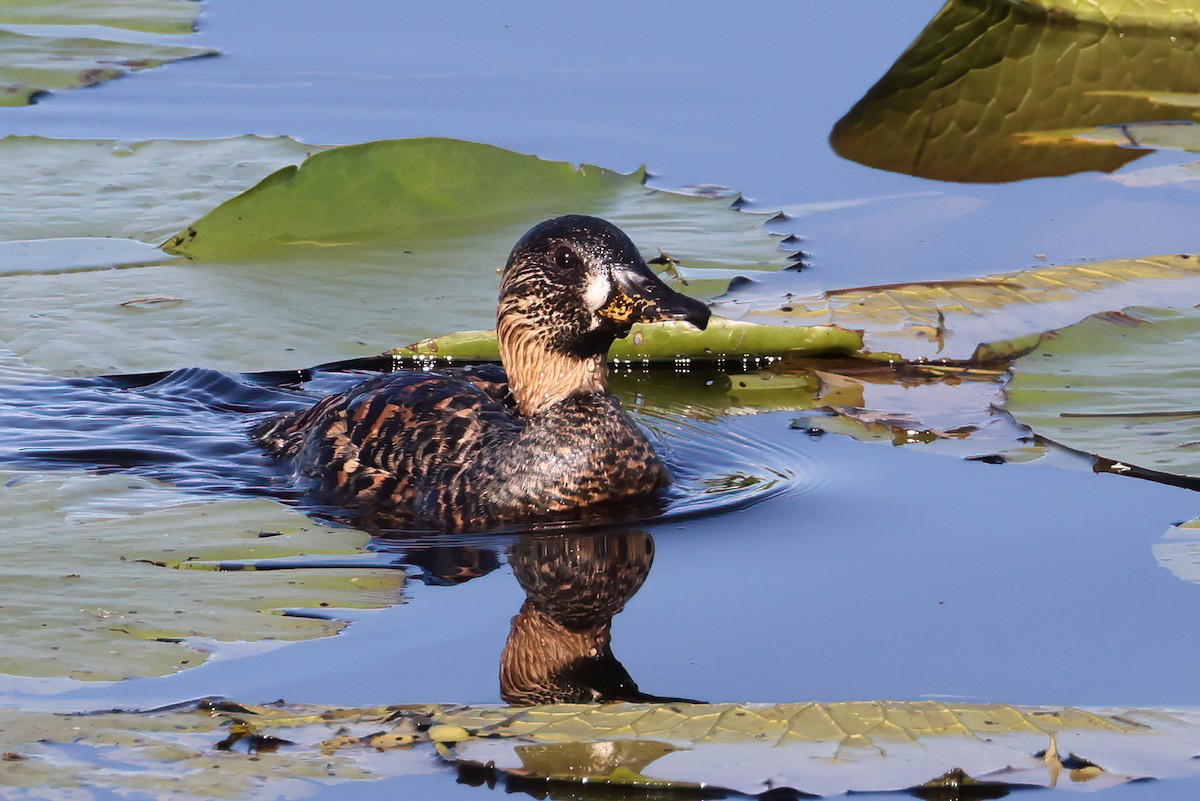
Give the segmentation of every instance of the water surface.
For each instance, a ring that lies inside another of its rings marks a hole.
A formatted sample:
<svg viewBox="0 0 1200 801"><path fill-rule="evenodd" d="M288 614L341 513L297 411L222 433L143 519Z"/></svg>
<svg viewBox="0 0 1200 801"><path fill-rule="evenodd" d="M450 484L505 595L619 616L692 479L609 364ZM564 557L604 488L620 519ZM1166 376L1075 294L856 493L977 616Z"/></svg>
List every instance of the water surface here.
<svg viewBox="0 0 1200 801"><path fill-rule="evenodd" d="M942 4L938 2L765 3L760 5L632 3L569 7L544 1L513 8L463 0L414 9L400 4L209 0L198 44L224 49L226 56L148 72L92 91L62 92L29 109L0 109L0 132L95 138L200 138L255 133L331 143L422 135L458 136L545 156L630 170L645 162L659 187L718 185L744 192L753 208L790 210L784 228L803 237L811 268L789 279L809 288L987 274L1041 263L1195 250L1195 193L1185 185L1129 187L1096 172L994 185L948 184L869 168L835 157L826 140L835 123L889 67ZM1197 516L1200 499L1187 490L1091 472L1089 460L1061 452L1025 465L970 462L938 445L866 443L835 434L811 437L792 411L694 416L664 413L685 377L665 375L624 389L626 401L661 438L692 498L701 497L705 479L742 471L755 502L723 513L649 523L656 558L644 584L614 621L613 650L645 691L712 701L761 701L952 698L1031 704L1197 706L1199 588L1160 568L1150 549L1172 523ZM364 705L429 701L498 703L497 661L524 594L504 563L511 540L378 543L372 559L405 564L416 578L396 607L360 613L341 637L279 647L232 647L204 667L170 677L99 686L5 678L5 703L36 701L69 707L148 706L213 693L245 699ZM278 383L183 371L158 382L77 382L50 401L7 388L0 415L63 416L87 407L78 426L45 427L34 444L0 440L0 451L39 467L72 460L100 469L136 469L203 493L288 493L287 478L245 445L245 414L309 402ZM323 798L382 798L388 793L480 798L485 791L425 777L323 790ZM132 426L151 418L164 426L154 437L96 452L81 432L111 425L104 408ZM1111 790L1126 799L1192 797L1194 781ZM1178 159L1152 154L1138 169Z"/></svg>

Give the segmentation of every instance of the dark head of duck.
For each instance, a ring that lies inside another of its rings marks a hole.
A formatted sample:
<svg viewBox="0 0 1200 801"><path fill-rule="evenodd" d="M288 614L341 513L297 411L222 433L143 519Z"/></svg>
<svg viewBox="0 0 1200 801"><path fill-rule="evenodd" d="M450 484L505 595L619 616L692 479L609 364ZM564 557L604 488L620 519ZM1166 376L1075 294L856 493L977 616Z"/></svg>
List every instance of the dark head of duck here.
<svg viewBox="0 0 1200 801"><path fill-rule="evenodd" d="M595 217L572 215L551 219L532 228L515 244L504 271L499 302L497 329L501 356L507 370L511 391L523 414L533 415L573 393L607 391L606 355L615 338L627 336L635 322L684 321L704 330L711 314L706 304L672 290L649 269L629 237L611 223Z"/></svg>

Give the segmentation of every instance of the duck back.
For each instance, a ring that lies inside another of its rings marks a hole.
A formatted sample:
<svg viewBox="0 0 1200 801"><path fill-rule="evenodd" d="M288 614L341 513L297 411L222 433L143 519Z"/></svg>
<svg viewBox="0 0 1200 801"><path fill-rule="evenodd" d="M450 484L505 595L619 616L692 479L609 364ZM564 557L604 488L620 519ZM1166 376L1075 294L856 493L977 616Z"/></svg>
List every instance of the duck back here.
<svg viewBox="0 0 1200 801"><path fill-rule="evenodd" d="M320 499L352 508L375 525L392 528L477 531L530 522L549 522L604 515L624 516L639 513L671 479L646 438L612 395L589 393L567 397L535 417L523 417L516 411L499 367L434 372L402 372L370 379L342 393L326 397L310 409L270 418L253 429L253 436L273 456L293 459L298 473L313 480Z"/></svg>

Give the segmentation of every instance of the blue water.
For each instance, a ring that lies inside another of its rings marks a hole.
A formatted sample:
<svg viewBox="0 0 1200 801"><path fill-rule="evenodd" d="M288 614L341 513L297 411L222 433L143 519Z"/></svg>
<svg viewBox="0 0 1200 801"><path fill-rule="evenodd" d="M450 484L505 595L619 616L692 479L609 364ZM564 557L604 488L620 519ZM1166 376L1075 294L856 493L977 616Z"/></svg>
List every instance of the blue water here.
<svg viewBox="0 0 1200 801"><path fill-rule="evenodd" d="M835 157L825 140L833 124L887 68L942 4L934 0L672 4L659 2L594 4L445 2L423 6L377 2L338 4L308 0L208 0L197 44L221 49L225 56L151 70L95 89L53 94L31 109L0 109L0 132L93 138L205 138L248 133L291 135L317 144L421 135L460 136L542 156L631 170L645 162L659 187L717 184L743 192L754 208L786 208L813 266L803 279L826 287L992 273L1031 266L1036 252L1056 261L1195 251L1196 194L1180 187L1128 188L1093 174L992 186L945 185L862 167ZM1086 460L1064 454L1027 465L969 463L924 446L869 445L830 434L816 440L789 426L796 414L775 412L713 423L731 441L770 444L760 463L783 467L805 487L728 514L651 525L657 555L647 582L614 623L614 651L645 691L713 700L761 701L952 698L1032 704L1200 706L1200 648L1192 631L1200 613L1200 589L1158 566L1150 549L1172 523L1197 516L1200 498L1186 490L1092 473ZM146 706L209 694L318 703L498 702L497 659L523 595L497 549L483 576L457 585L410 582L403 605L363 614L338 638L223 660L168 678L66 688L51 699L63 707ZM483 797L480 790L453 785L448 776L323 789L320 798ZM1195 781L1114 789L1124 799L1195 797ZM12 679L5 701L46 701L47 686ZM220 470L168 464L220 492L248 489L218 484ZM261 469L232 432L227 456L241 469ZM1154 155L1138 166L1172 162L1172 155Z"/></svg>

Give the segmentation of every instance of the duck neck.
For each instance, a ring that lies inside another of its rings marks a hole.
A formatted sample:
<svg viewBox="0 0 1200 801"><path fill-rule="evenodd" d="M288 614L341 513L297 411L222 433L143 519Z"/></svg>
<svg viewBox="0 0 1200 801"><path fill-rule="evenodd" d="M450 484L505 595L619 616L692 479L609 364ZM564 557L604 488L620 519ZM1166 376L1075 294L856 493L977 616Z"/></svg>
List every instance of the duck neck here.
<svg viewBox="0 0 1200 801"><path fill-rule="evenodd" d="M529 327L525 321L503 316L498 322L497 333L501 359L507 372L510 390L521 414L528 417L537 416L566 398L587 393L606 394L608 390L606 353L581 356L563 353L548 348L543 337Z"/></svg>

